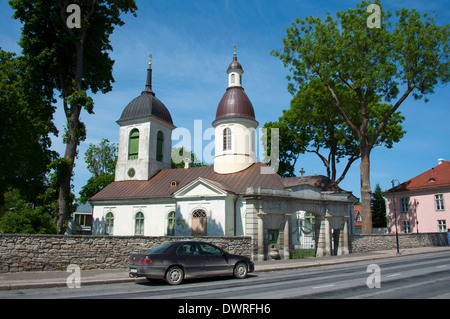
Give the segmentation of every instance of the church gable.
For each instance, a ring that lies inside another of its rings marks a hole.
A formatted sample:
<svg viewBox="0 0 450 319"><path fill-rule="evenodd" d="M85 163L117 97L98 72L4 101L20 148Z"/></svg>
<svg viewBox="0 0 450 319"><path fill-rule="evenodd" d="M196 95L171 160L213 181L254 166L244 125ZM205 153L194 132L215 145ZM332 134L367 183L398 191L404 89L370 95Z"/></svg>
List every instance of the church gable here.
<svg viewBox="0 0 450 319"><path fill-rule="evenodd" d="M173 194L173 197L176 198L211 197L224 197L227 195L227 191L222 187L220 187L220 183L215 182L199 177L190 183ZM213 185L217 183L219 185Z"/></svg>

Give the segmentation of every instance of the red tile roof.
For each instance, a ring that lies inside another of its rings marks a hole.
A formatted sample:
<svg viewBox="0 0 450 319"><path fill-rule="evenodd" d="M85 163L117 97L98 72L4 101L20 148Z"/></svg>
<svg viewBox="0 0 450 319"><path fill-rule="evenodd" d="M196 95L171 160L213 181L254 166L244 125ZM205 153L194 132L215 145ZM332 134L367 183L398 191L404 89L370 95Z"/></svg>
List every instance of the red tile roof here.
<svg viewBox="0 0 450 319"><path fill-rule="evenodd" d="M439 187L450 186L450 161L446 161L441 164L436 166L425 172L395 187L395 191L407 191L423 189L427 189ZM393 189L389 189L383 193L391 193Z"/></svg>
<svg viewBox="0 0 450 319"><path fill-rule="evenodd" d="M275 189L283 189L294 186L299 184L299 178L283 178L276 174L264 174L268 168L266 164L258 162L246 169L237 173L225 174L219 174L215 172L213 166L172 169L163 170L159 172L153 177L148 180L142 181L121 181L113 182L91 198L90 201L100 201L157 198L169 198L175 193L199 177L227 192L238 194L245 194L247 187L257 187ZM322 191L328 192L332 191L339 192L343 192L341 189L325 176L307 176L307 184L318 188ZM177 186L170 186L172 181L177 181Z"/></svg>

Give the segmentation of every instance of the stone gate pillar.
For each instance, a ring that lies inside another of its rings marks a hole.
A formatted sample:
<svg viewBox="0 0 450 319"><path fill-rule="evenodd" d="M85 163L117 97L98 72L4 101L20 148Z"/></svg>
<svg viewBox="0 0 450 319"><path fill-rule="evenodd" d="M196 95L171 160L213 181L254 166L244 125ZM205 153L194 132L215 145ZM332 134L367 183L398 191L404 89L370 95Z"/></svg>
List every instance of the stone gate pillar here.
<svg viewBox="0 0 450 319"><path fill-rule="evenodd" d="M264 222L262 216L263 218L264 213L259 213L257 214L258 218L258 235L257 233L258 241L258 246L257 250L258 252L257 260L261 261L265 260L265 254L264 235Z"/></svg>
<svg viewBox="0 0 450 319"><path fill-rule="evenodd" d="M323 256L330 256L331 254L331 242L330 223L327 215L326 215L321 218L320 223L320 227L317 245L317 251L316 256L320 257Z"/></svg>
<svg viewBox="0 0 450 319"><path fill-rule="evenodd" d="M290 257L290 222L291 214L285 214L284 236L283 245L283 259L289 259Z"/></svg>

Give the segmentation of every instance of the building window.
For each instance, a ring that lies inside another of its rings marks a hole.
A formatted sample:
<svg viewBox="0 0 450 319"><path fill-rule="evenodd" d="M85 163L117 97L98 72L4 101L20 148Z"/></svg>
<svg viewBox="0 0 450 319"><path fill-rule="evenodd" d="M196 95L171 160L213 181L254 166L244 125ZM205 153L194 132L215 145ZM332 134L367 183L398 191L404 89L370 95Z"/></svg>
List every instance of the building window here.
<svg viewBox="0 0 450 319"><path fill-rule="evenodd" d="M139 147L139 130L137 129L133 129L130 133L129 137L128 154L128 158L129 160L138 159Z"/></svg>
<svg viewBox="0 0 450 319"><path fill-rule="evenodd" d="M231 74L231 84L234 84L235 82L235 74L233 74L235 73Z"/></svg>
<svg viewBox="0 0 450 319"><path fill-rule="evenodd" d="M156 156L156 160L158 161L162 161L163 157L163 144L164 140L163 133L160 131L158 131L157 136L157 143Z"/></svg>
<svg viewBox="0 0 450 319"><path fill-rule="evenodd" d="M409 221L405 221L404 223L403 221L403 225L404 233L409 233L411 232L410 223Z"/></svg>
<svg viewBox="0 0 450 319"><path fill-rule="evenodd" d="M142 212L138 212L135 216L135 235L144 235L144 216Z"/></svg>
<svg viewBox="0 0 450 319"><path fill-rule="evenodd" d="M223 151L231 150L231 129L227 127L223 131Z"/></svg>
<svg viewBox="0 0 450 319"><path fill-rule="evenodd" d="M447 230L446 220L438 220L438 231L441 232L446 232Z"/></svg>
<svg viewBox="0 0 450 319"><path fill-rule="evenodd" d="M113 235L114 225L114 216L112 212L108 212L106 215L105 220L105 234L108 235Z"/></svg>
<svg viewBox="0 0 450 319"><path fill-rule="evenodd" d="M408 213L409 211L409 197L403 197L400 199L401 209L401 213Z"/></svg>
<svg viewBox="0 0 450 319"><path fill-rule="evenodd" d="M92 225L92 215L82 214L75 214L75 224L76 226L85 227L91 227Z"/></svg>
<svg viewBox="0 0 450 319"><path fill-rule="evenodd" d="M443 194L436 194L438 195L434 195L435 199L435 209L438 211L444 211L445 209L444 203L444 199Z"/></svg>
<svg viewBox="0 0 450 319"><path fill-rule="evenodd" d="M167 227L167 236L175 236L175 212L173 211L169 213L167 219L168 220Z"/></svg>

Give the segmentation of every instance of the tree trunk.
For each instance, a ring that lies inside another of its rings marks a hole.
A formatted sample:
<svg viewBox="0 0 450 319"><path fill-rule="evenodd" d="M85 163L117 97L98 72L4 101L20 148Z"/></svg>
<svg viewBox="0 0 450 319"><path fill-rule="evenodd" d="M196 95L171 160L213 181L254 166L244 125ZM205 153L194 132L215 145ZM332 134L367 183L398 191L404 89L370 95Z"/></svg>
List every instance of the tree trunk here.
<svg viewBox="0 0 450 319"><path fill-rule="evenodd" d="M372 223L371 200L370 175L370 149L365 145L361 145L360 143L361 153L360 175L361 183L361 191L362 213L362 234L366 235L372 233Z"/></svg>
<svg viewBox="0 0 450 319"><path fill-rule="evenodd" d="M58 202L59 210L57 222L57 234L65 234L66 222L70 213L70 206L72 201L71 194L71 181L75 158L77 153L77 147L79 143L79 118L81 111L81 107L76 105L72 105L71 110L70 117L67 118L67 124L68 128L66 149L64 158L70 163L69 168L64 177L59 187Z"/></svg>

